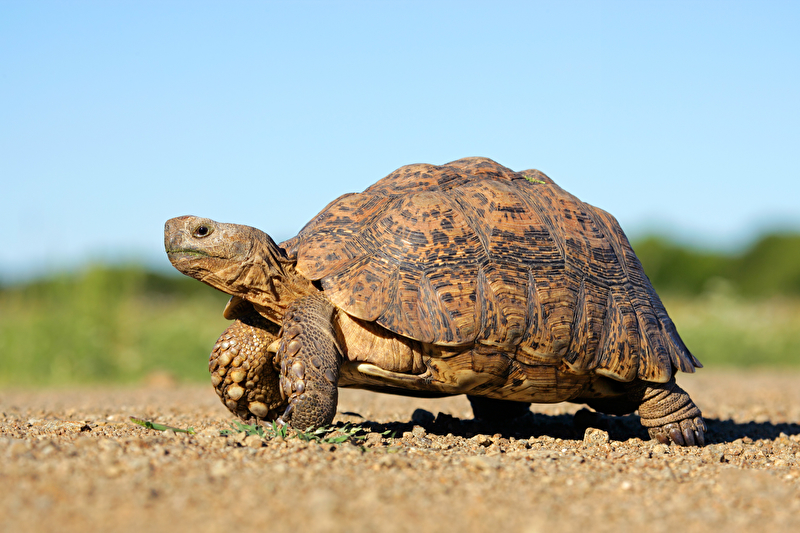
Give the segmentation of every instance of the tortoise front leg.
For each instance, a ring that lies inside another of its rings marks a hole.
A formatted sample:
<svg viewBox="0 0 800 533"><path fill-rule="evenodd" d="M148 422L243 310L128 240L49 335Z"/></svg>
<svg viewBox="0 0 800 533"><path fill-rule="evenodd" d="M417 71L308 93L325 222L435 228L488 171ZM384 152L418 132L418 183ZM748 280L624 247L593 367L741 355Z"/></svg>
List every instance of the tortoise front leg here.
<svg viewBox="0 0 800 533"><path fill-rule="evenodd" d="M342 357L332 322L334 307L321 296L314 295L304 297L292 303L284 316L283 333L276 354L281 363L280 380L281 390L289 405L278 421L282 423L289 423L293 428L301 430L330 424L335 416L338 399L337 384Z"/></svg>
<svg viewBox="0 0 800 533"><path fill-rule="evenodd" d="M223 404L234 414L244 420L273 421L286 409L286 402L280 393L278 372L273 363L273 354L268 352L268 347L277 337L277 327L256 313L250 313L236 319L222 334L215 345L209 358L209 369L212 383Z"/></svg>
<svg viewBox="0 0 800 533"><path fill-rule="evenodd" d="M642 425L647 427L650 437L666 445L671 441L682 446L704 445L705 441L704 435L706 428L701 412L686 392L680 389L673 378L668 382L663 384L640 381L635 381L630 384L628 391L628 397L639 404L638 409Z"/></svg>

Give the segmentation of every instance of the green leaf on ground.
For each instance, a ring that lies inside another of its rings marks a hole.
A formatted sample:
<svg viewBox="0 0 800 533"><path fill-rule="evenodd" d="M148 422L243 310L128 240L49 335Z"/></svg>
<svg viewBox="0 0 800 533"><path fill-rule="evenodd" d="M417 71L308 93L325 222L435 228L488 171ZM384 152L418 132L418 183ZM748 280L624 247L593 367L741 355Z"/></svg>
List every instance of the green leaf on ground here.
<svg viewBox="0 0 800 533"><path fill-rule="evenodd" d="M346 423L341 426L326 426L313 429L309 428L305 431L291 429L285 425L281 425L273 420L270 426L265 427L257 424L245 424L235 420L230 423L232 429L221 430L220 435L225 436L232 436L239 433L244 432L249 436L256 435L264 439L271 439L275 438L290 439L295 438L307 442L314 442L330 444L339 444L349 440L360 441L365 440L369 430L361 426ZM388 430L381 433L383 437L394 437L394 432Z"/></svg>
<svg viewBox="0 0 800 533"><path fill-rule="evenodd" d="M135 424L145 427L145 428L160 431L164 431L171 430L177 433L179 432L182 433L195 434L195 430L191 427L187 429L178 428L161 424L156 423L149 421L137 418L131 416L130 419Z"/></svg>

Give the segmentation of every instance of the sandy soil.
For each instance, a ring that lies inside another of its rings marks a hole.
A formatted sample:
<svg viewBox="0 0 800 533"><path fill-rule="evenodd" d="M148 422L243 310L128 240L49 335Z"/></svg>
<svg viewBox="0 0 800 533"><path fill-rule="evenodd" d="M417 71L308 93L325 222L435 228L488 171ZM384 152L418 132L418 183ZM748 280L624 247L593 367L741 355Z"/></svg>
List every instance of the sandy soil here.
<svg viewBox="0 0 800 533"><path fill-rule="evenodd" d="M298 531L311 528L316 531L633 531L800 531L800 373L726 373L706 371L679 380L705 412L711 443L704 448L669 447L648 441L635 416L618 418L595 415L576 405L533 406L532 413L520 422L500 428L475 424L465 397L436 400L411 399L357 391L342 391L338 421L358 423L371 430L362 439L337 445L219 434L233 420L209 386L122 389L0 392L0 531L256 531ZM178 427L194 427L196 435L149 430L128 422L131 415ZM386 430L396 431L396 439L380 435Z"/></svg>

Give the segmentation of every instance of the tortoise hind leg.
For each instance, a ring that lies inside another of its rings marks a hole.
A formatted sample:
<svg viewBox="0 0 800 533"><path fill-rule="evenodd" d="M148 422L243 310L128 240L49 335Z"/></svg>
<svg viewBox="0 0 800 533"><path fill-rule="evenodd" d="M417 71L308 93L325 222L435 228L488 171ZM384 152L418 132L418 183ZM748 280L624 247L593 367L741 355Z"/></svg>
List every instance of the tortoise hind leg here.
<svg viewBox="0 0 800 533"><path fill-rule="evenodd" d="M636 380L628 385L627 397L637 403L642 425L646 427L650 437L666 445L671 441L682 446L704 445L706 428L701 412L686 392L680 389L673 378L669 382L661 384Z"/></svg>
<svg viewBox="0 0 800 533"><path fill-rule="evenodd" d="M513 420L524 415L530 411L530 403L484 397L480 396L466 395L470 402L473 412L475 418L481 420L489 422L505 422Z"/></svg>
<svg viewBox="0 0 800 533"><path fill-rule="evenodd" d="M342 357L332 324L333 306L322 297L314 295L302 298L292 303L284 316L283 332L276 356L281 362L280 380L282 393L288 400L289 405L279 421L301 430L330 424L335 416L338 399L337 384Z"/></svg>

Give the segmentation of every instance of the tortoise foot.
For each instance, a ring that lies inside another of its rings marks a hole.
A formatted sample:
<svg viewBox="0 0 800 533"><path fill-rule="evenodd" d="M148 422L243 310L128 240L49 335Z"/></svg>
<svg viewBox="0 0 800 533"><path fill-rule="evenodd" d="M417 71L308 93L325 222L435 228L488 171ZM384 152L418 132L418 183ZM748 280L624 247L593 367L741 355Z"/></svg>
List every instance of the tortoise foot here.
<svg viewBox="0 0 800 533"><path fill-rule="evenodd" d="M672 442L682 446L704 446L706 427L700 410L694 403L686 392L678 386L673 379L666 383L636 382L629 384L628 399L639 404L638 410L642 425L646 427L651 437L664 444Z"/></svg>
<svg viewBox="0 0 800 533"><path fill-rule="evenodd" d="M244 420L272 421L285 410L286 404L279 390L278 372L273 363L273 354L269 353L268 347L276 338L277 328L258 315L254 313L237 318L222 334L215 345L209 358L209 368L212 383L223 404L235 415Z"/></svg>
<svg viewBox="0 0 800 533"><path fill-rule="evenodd" d="M680 422L668 423L662 426L648 428L648 432L651 438L663 444L670 444L671 441L681 446L705 446L705 438L706 426L702 417L694 417L696 418L680 420Z"/></svg>
<svg viewBox="0 0 800 533"><path fill-rule="evenodd" d="M332 306L325 300L319 297L309 296L293 303L284 316L283 333L276 356L281 360L280 388L289 405L277 422L291 425L294 429L304 430L330 424L335 416L338 399L337 383L341 358L331 323Z"/></svg>

